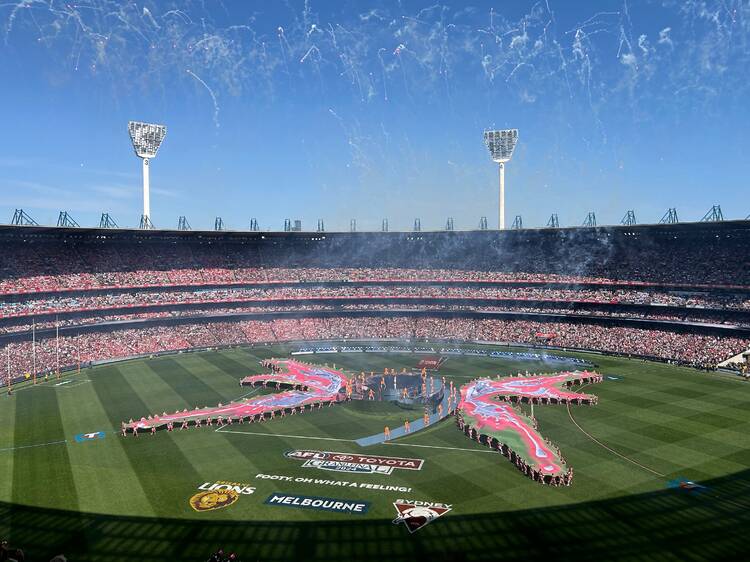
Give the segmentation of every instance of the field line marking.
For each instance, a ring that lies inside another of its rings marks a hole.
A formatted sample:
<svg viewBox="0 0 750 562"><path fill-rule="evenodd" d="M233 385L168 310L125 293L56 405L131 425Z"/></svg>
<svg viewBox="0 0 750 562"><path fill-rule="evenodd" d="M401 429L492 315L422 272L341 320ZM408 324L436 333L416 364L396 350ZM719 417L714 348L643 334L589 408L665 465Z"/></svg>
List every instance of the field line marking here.
<svg viewBox="0 0 750 562"><path fill-rule="evenodd" d="M465 448L443 446L427 445L404 443L398 443L387 441L383 444L392 445L410 447L419 447L424 448L439 449L459 451L467 451L472 452L493 454L497 454L497 451Z"/></svg>
<svg viewBox="0 0 750 562"><path fill-rule="evenodd" d="M344 442L355 442L354 440L337 438L308 436L294 435L254 432L240 431L226 430L222 427L215 430L215 432L238 434L273 437L301 439L318 440L322 440Z"/></svg>
<svg viewBox="0 0 750 562"><path fill-rule="evenodd" d="M278 434L254 432L227 430L222 427L215 430L215 432L263 436L270 437L277 437L303 439L320 440L344 442L351 442L356 443L356 440L336 438ZM388 442L384 444L411 447L416 447L438 449L484 453L494 454L496 451L482 450L478 450L466 448L426 445Z"/></svg>
<svg viewBox="0 0 750 562"><path fill-rule="evenodd" d="M82 379L78 379L73 375L66 375L60 378L62 379L53 378L39 382L35 385L29 381L21 381L22 387L18 388L13 387L13 394L17 394L19 392L39 388L65 389L70 383L77 383L74 387L86 382L91 382L89 378ZM61 384L65 381L70 381L69 383ZM4 390L8 387L4 385Z"/></svg>
<svg viewBox="0 0 750 562"><path fill-rule="evenodd" d="M249 392L242 395L231 401L233 402L242 399L250 395L264 387L259 386L259 387L254 388Z"/></svg>
<svg viewBox="0 0 750 562"><path fill-rule="evenodd" d="M67 443L67 440L60 440L62 441L57 441L45 443L30 445L12 447L0 449L0 452L11 451L30 448L46 446L52 445L59 444Z"/></svg>
<svg viewBox="0 0 750 562"><path fill-rule="evenodd" d="M610 452L619 457L647 471L660 477L665 478L665 475L637 462L637 461L625 456L604 444L586 431L579 425L572 415L570 407L570 403L567 404L567 409L569 417L575 426L585 435L591 440Z"/></svg>
<svg viewBox="0 0 750 562"><path fill-rule="evenodd" d="M58 390L65 390L69 389L76 388L86 383L92 382L88 379L83 380L70 380L69 384L58 383L52 386Z"/></svg>

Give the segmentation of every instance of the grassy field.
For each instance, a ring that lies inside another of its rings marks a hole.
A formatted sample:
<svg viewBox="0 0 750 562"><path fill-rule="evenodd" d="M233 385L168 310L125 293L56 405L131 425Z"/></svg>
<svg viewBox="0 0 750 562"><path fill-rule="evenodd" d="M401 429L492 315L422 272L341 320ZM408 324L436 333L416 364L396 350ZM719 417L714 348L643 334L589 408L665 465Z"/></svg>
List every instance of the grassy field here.
<svg viewBox="0 0 750 562"><path fill-rule="evenodd" d="M238 551L244 560L473 560L553 558L728 559L750 550L743 533L750 520L750 386L734 377L639 361L591 356L606 381L585 390L601 398L595 407L537 406L535 412L542 434L560 447L576 474L571 488L544 487L522 476L506 459L467 439L450 419L393 443L368 447L367 453L425 459L422 471L397 470L391 475L352 475L309 468L283 454L292 449L363 452L353 440L421 416L387 403L354 402L265 423L122 438L118 432L120 421L151 413L234 401L253 390L237 385L240 377L260 372L259 359L286 356L291 349L275 346L186 354L100 366L56 381L18 388L13 397L0 397L0 535L27 549L30 560L46 560L63 551L72 560L203 560L218 546ZM440 372L460 384L474 377L520 371L549 372L560 365L465 356L449 358ZM265 505L264 500L274 492L370 501L369 513L357 516ZM416 366L418 355L363 353L307 356L304 360L333 363L354 372ZM453 504L452 511L411 536L403 525L392 525L398 497ZM201 484L228 480L257 488L222 510L195 512L187 502ZM265 478L259 475L403 486L410 492L385 491ZM694 493L668 488L670 480L689 478L707 487ZM104 439L77 443L76 434L105 431Z"/></svg>

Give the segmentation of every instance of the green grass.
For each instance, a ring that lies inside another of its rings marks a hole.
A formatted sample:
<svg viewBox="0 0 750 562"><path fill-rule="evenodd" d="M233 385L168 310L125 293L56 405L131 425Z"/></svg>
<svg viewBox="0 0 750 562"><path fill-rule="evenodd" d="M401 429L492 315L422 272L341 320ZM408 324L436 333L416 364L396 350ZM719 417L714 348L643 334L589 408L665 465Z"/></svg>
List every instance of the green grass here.
<svg viewBox="0 0 750 562"><path fill-rule="evenodd" d="M621 376L586 389L600 398L598 406L570 408L575 421L600 444L576 427L564 406L539 406L534 409L542 434L560 447L576 474L571 488L544 487L524 477L507 460L463 436L450 419L394 443L366 448L369 453L426 459L422 471L395 471L391 476L346 474L306 469L283 454L291 449L361 452L354 440L420 415L387 403L355 402L261 424L232 425L231 433L206 429L123 438L118 433L120 421L162 411L229 402L251 391L238 385L239 378L260 371L259 358L286 356L290 349L278 346L186 354L106 365L68 376L73 382L57 387L57 381L18 387L13 397L0 397L0 535L27 549L30 560L45 560L62 551L73 560L202 560L217 546L238 550L245 560L347 560L369 558L381 560L490 560L503 557L711 559L732 557L749 549L742 533L750 521L750 386L735 378L654 363L594 356L599 372ZM275 491L371 501L370 512L364 518L263 505L263 501ZM440 373L461 384L473 377L523 371L548 372L556 366L481 357L450 357ZM413 535L390 523L396 513L391 502L400 497L451 503L454 510ZM219 480L242 482L256 487L256 492L223 510L197 513L187 503L200 484ZM353 372L415 366L418 355L360 354L305 356L305 360L335 364ZM404 493L260 479L260 474L387 484L412 488ZM705 483L710 489L697 495L667 489L667 482L679 476ZM105 430L104 440L77 444L74 434Z"/></svg>

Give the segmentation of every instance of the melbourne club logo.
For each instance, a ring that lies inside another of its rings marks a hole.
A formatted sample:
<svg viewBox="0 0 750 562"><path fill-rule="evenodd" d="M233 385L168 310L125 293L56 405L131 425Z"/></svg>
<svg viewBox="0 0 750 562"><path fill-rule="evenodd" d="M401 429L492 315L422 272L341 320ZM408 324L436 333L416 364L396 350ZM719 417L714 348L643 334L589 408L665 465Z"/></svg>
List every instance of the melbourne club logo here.
<svg viewBox="0 0 750 562"><path fill-rule="evenodd" d="M413 533L440 517L452 509L452 505L434 502L430 502L398 499L393 504L397 512L397 517L393 521L394 525L402 523L406 526L410 533Z"/></svg>

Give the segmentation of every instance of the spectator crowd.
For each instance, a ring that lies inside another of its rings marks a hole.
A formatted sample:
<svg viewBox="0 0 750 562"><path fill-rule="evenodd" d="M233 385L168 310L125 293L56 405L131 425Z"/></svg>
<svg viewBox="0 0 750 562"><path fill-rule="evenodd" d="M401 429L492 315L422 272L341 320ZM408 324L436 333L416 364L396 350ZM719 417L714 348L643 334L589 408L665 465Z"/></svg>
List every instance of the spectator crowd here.
<svg viewBox="0 0 750 562"><path fill-rule="evenodd" d="M748 348L748 341L739 337L680 333L665 323L662 330L580 323L581 316L750 325L750 277L745 230L723 234L694 229L665 233L655 229L634 234L585 232L524 234L529 240L513 237L371 236L366 244L359 237L239 237L171 236L167 233L132 237L57 232L1 238L0 249L0 351L8 355L11 376L40 375L93 361L201 347L312 339L391 338L482 340L536 344L538 332L552 334L549 345L652 357L710 369ZM568 315L568 322L543 322L527 319L412 317L398 311L406 308L422 311L556 313ZM240 314L311 311L310 318L246 319ZM91 330L78 334L62 330L58 341L51 328L84 326ZM392 312L392 316L347 316L354 311ZM118 321L149 320L136 327Z"/></svg>
<svg viewBox="0 0 750 562"><path fill-rule="evenodd" d="M496 287L464 286L446 283L442 285L361 285L353 284L330 286L294 286L254 288L192 288L157 291L126 291L114 289L102 294L55 294L43 297L31 295L27 298L0 299L0 318L22 315L163 305L285 300L338 299L419 298L516 300L571 303L582 302L595 303L651 305L691 308L736 309L750 310L750 293L721 295L695 292L690 293L660 290L614 289L581 287L566 289L543 286L521 287Z"/></svg>
<svg viewBox="0 0 750 562"><path fill-rule="evenodd" d="M650 357L700 368L713 369L721 362L750 348L750 340L733 337L724 337L625 327L612 327L584 324L508 320L394 316L390 317L341 317L199 322L175 325L163 325L78 334L7 343L0 352L8 357L9 375L14 379L28 375L54 376L60 368L77 368L96 361L173 351L236 345L308 340L386 339L455 340L498 342L534 345L542 343L559 347L592 350L634 356Z"/></svg>

